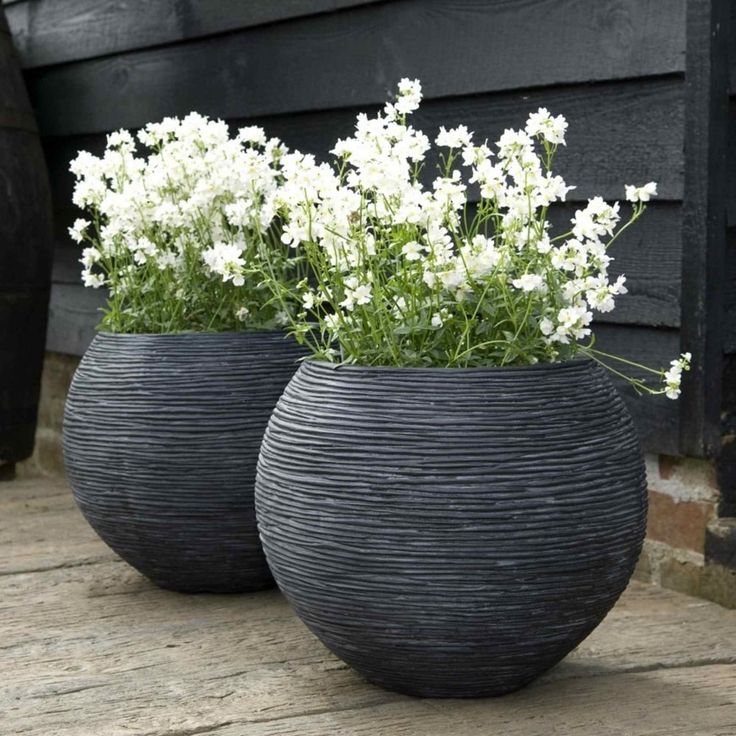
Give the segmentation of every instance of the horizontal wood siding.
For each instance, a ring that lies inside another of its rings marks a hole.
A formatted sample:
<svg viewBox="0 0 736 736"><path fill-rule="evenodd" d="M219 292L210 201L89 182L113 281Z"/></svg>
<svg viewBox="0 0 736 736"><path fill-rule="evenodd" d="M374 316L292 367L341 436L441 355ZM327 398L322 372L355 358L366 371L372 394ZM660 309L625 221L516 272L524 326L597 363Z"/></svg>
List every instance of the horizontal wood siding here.
<svg viewBox="0 0 736 736"><path fill-rule="evenodd" d="M149 121L194 110L227 120L234 126L257 123L292 146L325 157L336 139L350 134L356 112L377 110L401 77L420 77L427 100L413 122L432 136L440 125L468 124L479 140L495 141L504 128L522 126L528 112L542 105L570 119L568 146L558 153L559 170L576 188L551 217L562 224L588 197L623 198L622 184L657 180L661 194L643 220L615 244L613 271L627 274L630 293L595 327L600 346L660 367L679 352L685 109L685 0L363 0L296 0L274 3L208 2L204 1L18 0L6 7L44 139L57 213L57 252L47 348L79 355L93 335L105 294L79 285L78 249L66 238L65 228L78 213L70 205L72 182L67 165L79 148L101 152L107 132L122 127L135 129ZM677 454L680 422L676 403L640 398L625 390L647 448Z"/></svg>
<svg viewBox="0 0 736 736"><path fill-rule="evenodd" d="M227 118L247 117L381 103L401 76L421 77L429 97L537 87L564 83L619 79L683 72L683 1L665 0L670 12L662 12L662 0L609 0L592 4L587 0L495 0L398 0L390 2L248 29L211 38L29 71L27 78L41 126L46 134L65 135L137 126L169 114L183 114L191 110Z"/></svg>
<svg viewBox="0 0 736 736"><path fill-rule="evenodd" d="M217 0L129 0L123 3L114 0L18 0L5 9L15 32L17 47L27 69L178 42L328 11L375 3L381 0Z"/></svg>

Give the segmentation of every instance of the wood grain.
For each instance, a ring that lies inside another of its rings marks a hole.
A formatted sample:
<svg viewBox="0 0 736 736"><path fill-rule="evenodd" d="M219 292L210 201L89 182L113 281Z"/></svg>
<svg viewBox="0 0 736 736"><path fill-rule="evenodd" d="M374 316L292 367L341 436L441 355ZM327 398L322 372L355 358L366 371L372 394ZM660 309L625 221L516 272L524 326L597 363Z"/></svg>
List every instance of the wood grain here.
<svg viewBox="0 0 736 736"><path fill-rule="evenodd" d="M722 329L726 226L726 154L728 114L728 68L727 64L729 0L692 0L688 3L686 88L685 187L683 212L682 339L683 350L691 352L694 357L691 370L683 376L683 394L680 401L682 414L689 419L681 425L680 450L687 455L716 457L721 450L721 414L723 335Z"/></svg>
<svg viewBox="0 0 736 736"><path fill-rule="evenodd" d="M1 495L0 538L0 576L29 572L64 568L117 559L113 552L104 546L89 525L80 523L79 515L72 503L69 488L63 480L52 479L40 484L36 481L15 481L11 487L3 486Z"/></svg>
<svg viewBox="0 0 736 736"><path fill-rule="evenodd" d="M100 309L105 305L106 297L105 291L85 288L80 284L57 283L52 285L49 305L48 324L46 343L46 350L71 355L82 355L91 342L95 334L95 329L101 318Z"/></svg>
<svg viewBox="0 0 736 736"><path fill-rule="evenodd" d="M655 368L666 368L671 360L681 352L679 331L675 330L598 324L594 326L597 348L605 352ZM633 416L645 451L676 455L679 453L679 432L681 417L678 403L662 396L654 397L646 395L638 396L629 384L616 378L614 383L624 397ZM651 380L652 376L642 371L611 361L612 365L628 374Z"/></svg>
<svg viewBox="0 0 736 736"><path fill-rule="evenodd" d="M526 691L498 700L432 702L392 695L366 684L335 660L298 621L276 590L247 596L183 596L158 590L98 544L101 561L0 576L0 665L5 676L0 680L0 710L5 731L33 736L191 736L204 733L219 736L321 736L330 733L352 736L484 736L490 732L526 736L610 734L614 736L724 736L736 730L734 693L736 670L735 613L706 602L634 582L600 628L558 667ZM0 484L0 518L6 522L11 541L33 555L33 540L20 528L34 512L49 520L40 503L52 504L55 517L46 527L45 537L54 540L61 560L95 556L94 547L74 550L77 538L85 536L85 523L62 484L45 481Z"/></svg>
<svg viewBox="0 0 736 736"><path fill-rule="evenodd" d="M129 0L123 4L115 0L44 0L20 0L5 10L24 68L32 68L172 43L255 26L372 3L380 0L280 0L276 2L243 2L239 0L187 0L183 3L179 0Z"/></svg>
<svg viewBox="0 0 736 736"><path fill-rule="evenodd" d="M32 70L25 75L42 131L48 135L66 135L139 126L162 116L196 111L229 119L381 103L402 76L422 78L428 98L601 80L622 79L683 72L684 65L684 0L666 0L667 12L655 0L602 0L593 6L584 0L531 0L522 4L511 0L398 0L225 34L219 37ZM524 59L524 63L508 63L508 59Z"/></svg>

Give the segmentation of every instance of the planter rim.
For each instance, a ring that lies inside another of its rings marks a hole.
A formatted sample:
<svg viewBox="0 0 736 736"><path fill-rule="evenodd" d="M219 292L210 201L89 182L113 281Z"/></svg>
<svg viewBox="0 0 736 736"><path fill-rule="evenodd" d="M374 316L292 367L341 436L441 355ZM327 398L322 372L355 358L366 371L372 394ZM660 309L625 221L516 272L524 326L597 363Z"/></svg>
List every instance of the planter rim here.
<svg viewBox="0 0 736 736"><path fill-rule="evenodd" d="M324 371L376 374L391 373L426 373L449 374L493 373L544 371L553 371L563 368L584 368L595 364L592 359L585 357L575 358L555 363L546 362L527 365L491 366L458 367L414 366L366 366L355 364L337 364L322 360L314 359L310 357L302 361L301 366Z"/></svg>
<svg viewBox="0 0 736 736"><path fill-rule="evenodd" d="M238 339L258 337L279 338L287 339L289 335L284 331L279 330L237 331L201 331L154 333L128 333L104 331L100 330L95 333L94 339L112 340L121 341L141 339L160 339L173 340L194 339L215 339L219 338L232 339Z"/></svg>

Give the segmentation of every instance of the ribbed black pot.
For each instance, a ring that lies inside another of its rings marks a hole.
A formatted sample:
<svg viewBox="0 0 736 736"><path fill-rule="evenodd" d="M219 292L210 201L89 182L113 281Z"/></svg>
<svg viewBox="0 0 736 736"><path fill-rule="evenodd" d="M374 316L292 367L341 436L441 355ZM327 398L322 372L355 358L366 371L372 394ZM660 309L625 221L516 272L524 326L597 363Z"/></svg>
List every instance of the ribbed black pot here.
<svg viewBox="0 0 736 736"><path fill-rule="evenodd" d="M142 335L101 333L96 336L76 371L68 396L64 422L64 455L68 476L81 511L98 534L121 557L161 587L184 592L240 592L267 587L273 583L259 543L255 521L253 487L260 441L273 408L304 352L281 333L221 333Z"/></svg>
<svg viewBox="0 0 736 736"><path fill-rule="evenodd" d="M627 585L642 545L646 519L645 470L632 420L606 374L594 364L580 360L562 364L508 369L410 369L339 367L311 361L302 364L277 405L263 440L256 483L256 508L262 542L274 577L303 621L327 647L371 681L390 689L423 696L466 697L503 694L520 688L562 659L598 625Z"/></svg>

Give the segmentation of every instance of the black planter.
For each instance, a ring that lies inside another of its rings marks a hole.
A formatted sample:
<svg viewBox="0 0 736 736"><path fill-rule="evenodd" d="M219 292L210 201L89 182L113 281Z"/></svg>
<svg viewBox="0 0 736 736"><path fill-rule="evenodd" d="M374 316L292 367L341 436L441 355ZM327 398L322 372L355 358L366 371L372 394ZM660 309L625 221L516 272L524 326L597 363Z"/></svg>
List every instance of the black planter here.
<svg viewBox="0 0 736 736"><path fill-rule="evenodd" d="M256 482L256 505L261 538L274 578L304 622L333 652L373 682L390 689L423 696L465 697L503 694L522 687L563 658L598 625L627 585L642 545L646 517L645 467L631 418L604 371L588 361L510 369L410 369L339 367L310 361L301 365L276 407L264 437Z"/></svg>
<svg viewBox="0 0 736 736"><path fill-rule="evenodd" d="M267 587L273 583L260 546L255 523L253 489L258 450L270 413L304 352L281 333L217 333L158 335L130 335L101 333L96 336L75 374L67 400L64 425L64 454L68 476L81 511L99 535L121 557L161 587L186 592L239 592Z"/></svg>

